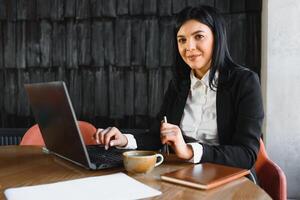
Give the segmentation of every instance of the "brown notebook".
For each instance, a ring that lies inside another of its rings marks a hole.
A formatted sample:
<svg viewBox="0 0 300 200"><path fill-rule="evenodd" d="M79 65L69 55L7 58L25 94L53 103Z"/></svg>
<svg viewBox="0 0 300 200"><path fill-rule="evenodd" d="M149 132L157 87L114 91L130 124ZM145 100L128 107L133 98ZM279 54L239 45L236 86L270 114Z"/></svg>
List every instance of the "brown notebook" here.
<svg viewBox="0 0 300 200"><path fill-rule="evenodd" d="M202 163L204 164L199 164L181 169L168 173L162 174L161 179L166 181L184 185L196 188L203 189L210 189L226 183L239 178L246 175L250 173L250 171L246 169L237 168L221 165L209 163Z"/></svg>

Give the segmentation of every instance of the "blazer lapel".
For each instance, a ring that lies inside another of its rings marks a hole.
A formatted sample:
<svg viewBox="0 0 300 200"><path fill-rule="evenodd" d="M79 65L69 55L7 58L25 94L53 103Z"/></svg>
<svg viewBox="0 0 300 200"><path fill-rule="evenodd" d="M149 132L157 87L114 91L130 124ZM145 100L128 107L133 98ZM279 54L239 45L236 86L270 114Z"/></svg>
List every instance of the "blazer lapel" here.
<svg viewBox="0 0 300 200"><path fill-rule="evenodd" d="M190 81L186 80L187 81L184 81L180 84L178 94L174 103L174 107L172 109L172 123L179 125L183 114L184 109L186 102L187 97L189 93L190 87Z"/></svg>

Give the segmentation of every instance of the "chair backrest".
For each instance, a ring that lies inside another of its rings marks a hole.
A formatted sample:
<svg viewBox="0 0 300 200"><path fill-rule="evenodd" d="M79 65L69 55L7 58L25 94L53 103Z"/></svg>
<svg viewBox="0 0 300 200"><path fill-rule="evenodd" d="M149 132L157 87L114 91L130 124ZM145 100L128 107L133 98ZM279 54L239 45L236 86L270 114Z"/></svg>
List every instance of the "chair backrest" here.
<svg viewBox="0 0 300 200"><path fill-rule="evenodd" d="M35 125L28 129L24 135L20 143L20 145L28 145L45 146L44 140L43 139L38 125L36 123ZM83 121L78 121L78 124L83 137L85 144L89 145L96 144L96 142L92 139L93 135L96 131L96 128L91 124L87 122Z"/></svg>
<svg viewBox="0 0 300 200"><path fill-rule="evenodd" d="M255 165L257 176L259 180L259 185L275 200L283 200L287 199L287 188L286 177L284 173L281 168L268 157L263 141L260 138L260 148Z"/></svg>

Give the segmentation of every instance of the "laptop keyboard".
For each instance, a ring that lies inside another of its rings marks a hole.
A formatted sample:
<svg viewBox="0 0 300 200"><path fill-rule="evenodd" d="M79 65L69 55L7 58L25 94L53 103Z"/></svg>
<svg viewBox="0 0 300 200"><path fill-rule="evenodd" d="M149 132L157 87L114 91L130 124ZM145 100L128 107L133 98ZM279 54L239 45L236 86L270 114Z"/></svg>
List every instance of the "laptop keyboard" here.
<svg viewBox="0 0 300 200"><path fill-rule="evenodd" d="M91 162L97 164L108 164L115 165L122 164L123 159L121 154L127 150L115 149L117 148L111 148L107 150L104 149L104 147L95 145L89 145L88 144L87 149Z"/></svg>

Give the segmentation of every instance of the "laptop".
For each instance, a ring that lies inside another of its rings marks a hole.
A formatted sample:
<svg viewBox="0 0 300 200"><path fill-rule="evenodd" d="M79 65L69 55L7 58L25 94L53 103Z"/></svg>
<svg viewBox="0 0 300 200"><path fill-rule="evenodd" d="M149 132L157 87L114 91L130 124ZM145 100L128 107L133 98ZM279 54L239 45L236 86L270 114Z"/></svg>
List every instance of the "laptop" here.
<svg viewBox="0 0 300 200"><path fill-rule="evenodd" d="M62 80L55 82L38 83L30 84L25 84L25 89L28 95L30 104L36 121L39 126L43 138L45 143L45 150L48 152L88 169L94 170L114 167L122 165L122 154L125 150L114 148L113 147L105 150L103 145L85 145L82 135L80 131L72 104L65 84Z"/></svg>

